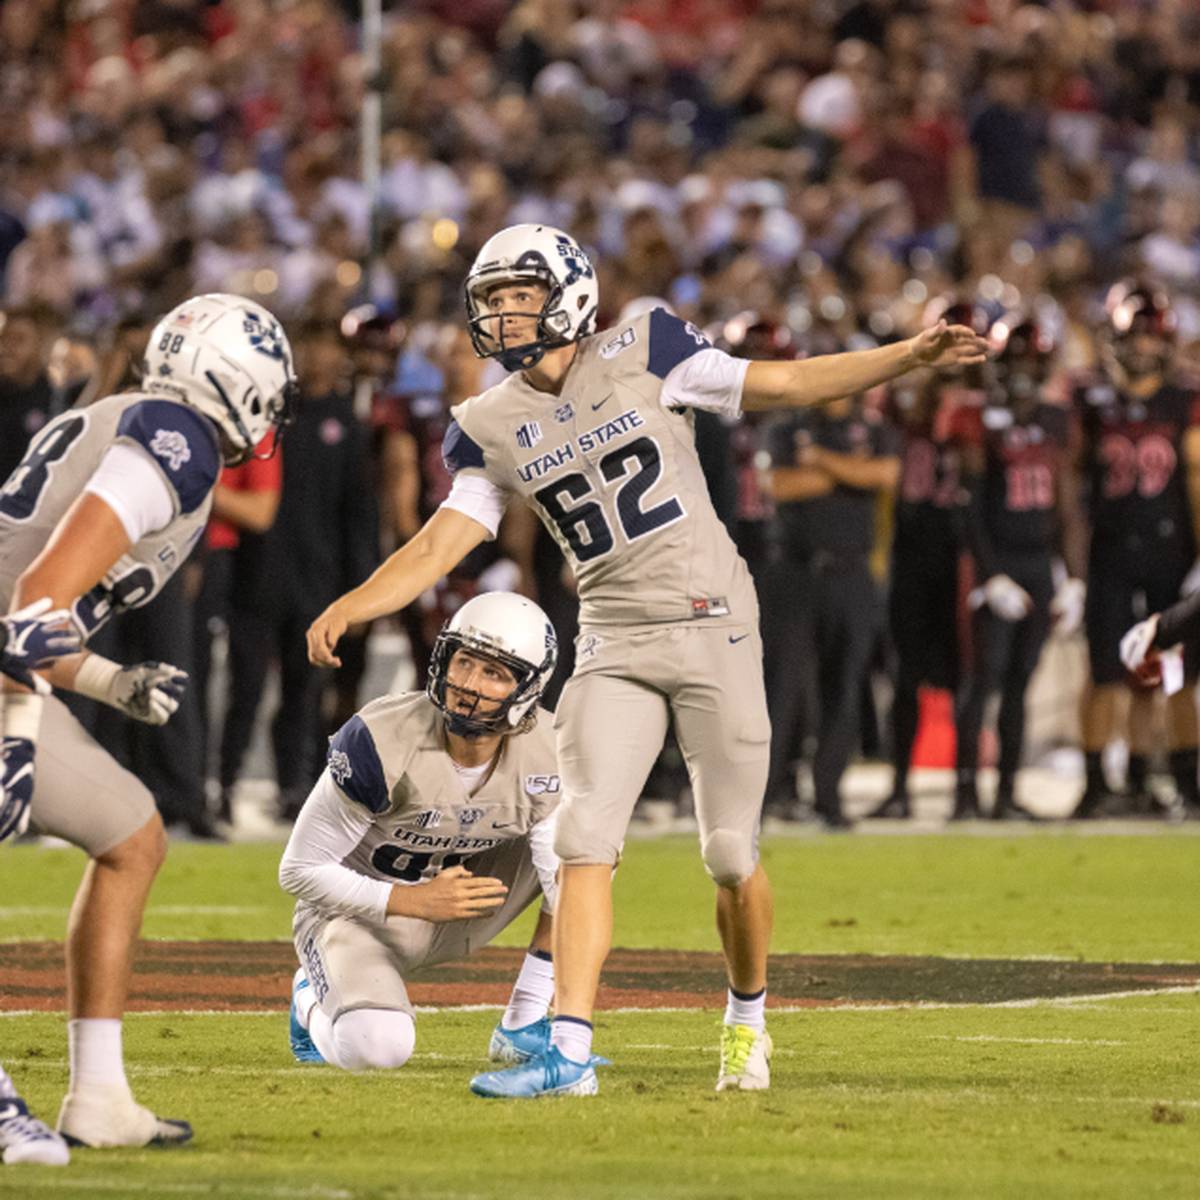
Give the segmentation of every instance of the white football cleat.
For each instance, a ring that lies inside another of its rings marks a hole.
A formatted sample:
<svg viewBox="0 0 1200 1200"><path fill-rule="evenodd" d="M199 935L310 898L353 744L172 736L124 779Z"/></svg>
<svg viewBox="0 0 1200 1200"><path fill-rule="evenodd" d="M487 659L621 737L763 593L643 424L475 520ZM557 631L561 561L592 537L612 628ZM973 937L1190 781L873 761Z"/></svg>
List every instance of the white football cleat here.
<svg viewBox="0 0 1200 1200"><path fill-rule="evenodd" d="M58 1130L70 1145L98 1148L178 1145L192 1139L192 1128L186 1121L161 1118L134 1100L130 1092L123 1088L89 1088L66 1095L59 1115Z"/></svg>
<svg viewBox="0 0 1200 1200"><path fill-rule="evenodd" d="M13 1165L25 1163L52 1166L66 1166L69 1162L69 1149L63 1138L30 1113L24 1101L15 1092L11 1094L0 1094L0 1147L4 1164Z"/></svg>
<svg viewBox="0 0 1200 1200"><path fill-rule="evenodd" d="M769 1062L772 1050L772 1041L765 1029L761 1031L740 1025L722 1025L720 1070L715 1090L719 1092L730 1090L767 1090L770 1085Z"/></svg>

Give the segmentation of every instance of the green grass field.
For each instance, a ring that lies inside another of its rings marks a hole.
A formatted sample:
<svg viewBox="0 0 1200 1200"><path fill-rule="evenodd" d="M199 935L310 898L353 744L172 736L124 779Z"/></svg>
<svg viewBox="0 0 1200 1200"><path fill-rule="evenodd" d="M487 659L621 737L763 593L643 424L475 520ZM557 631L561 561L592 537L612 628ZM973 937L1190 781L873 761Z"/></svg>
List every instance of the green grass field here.
<svg viewBox="0 0 1200 1200"><path fill-rule="evenodd" d="M774 1082L766 1095L713 1095L718 994L709 1011L606 1012L598 1016L597 1049L614 1059L595 1099L507 1105L471 1097L465 1082L480 1067L495 1011L430 1012L419 1019L417 1056L401 1072L357 1075L294 1064L287 1049L283 997L277 1014L132 1015L126 1021L127 1060L137 1094L164 1115L185 1116L196 1126L196 1142L179 1151L77 1152L69 1169L0 1168L0 1194L20 1196L411 1198L590 1198L1195 1196L1200 1155L1200 995L1195 990L1108 998L1053 998L1011 1006L823 1008L773 1013ZM1026 835L774 839L763 847L777 892L777 952L1200 963L1196 886L1200 841L1186 833L1124 837L1033 830ZM290 906L274 887L275 846L173 847L146 920L147 937L181 939L286 939ZM689 838L631 843L618 878L617 945L712 950L711 895ZM82 858L77 852L22 848L4 850L0 940L59 938ZM52 1119L66 1082L65 1035L61 1015L4 1015L1 1055L34 1108ZM505 939L519 945L524 926Z"/></svg>

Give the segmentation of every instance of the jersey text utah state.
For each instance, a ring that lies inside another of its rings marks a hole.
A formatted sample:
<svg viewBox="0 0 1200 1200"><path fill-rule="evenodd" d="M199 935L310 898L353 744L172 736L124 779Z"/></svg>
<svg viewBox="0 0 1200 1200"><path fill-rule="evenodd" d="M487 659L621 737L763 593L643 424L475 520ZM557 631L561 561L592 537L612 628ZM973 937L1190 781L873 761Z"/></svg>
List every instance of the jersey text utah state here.
<svg viewBox="0 0 1200 1200"><path fill-rule="evenodd" d="M559 395L537 391L520 372L452 410L456 421L446 438L446 463L453 472L481 476L508 495L517 494L535 509L569 559L578 580L582 625L653 623L688 620L701 613L721 613L717 620L744 621L754 613L755 601L748 572L712 506L695 449L691 408L664 406L663 386L672 371L702 351L714 352L700 333L660 308L621 327L582 340Z"/></svg>

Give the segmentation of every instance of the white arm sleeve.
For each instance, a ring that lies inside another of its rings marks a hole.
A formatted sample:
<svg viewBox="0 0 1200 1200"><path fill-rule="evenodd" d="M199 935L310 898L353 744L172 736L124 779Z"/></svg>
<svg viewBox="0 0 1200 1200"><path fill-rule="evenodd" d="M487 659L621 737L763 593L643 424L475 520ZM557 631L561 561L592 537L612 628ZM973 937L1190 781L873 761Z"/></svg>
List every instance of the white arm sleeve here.
<svg viewBox="0 0 1200 1200"><path fill-rule="evenodd" d="M280 863L279 882L284 890L320 908L384 923L386 908L393 884L373 879L342 865L342 861L359 843L371 827L371 815L346 801L326 771L320 777L302 808Z"/></svg>
<svg viewBox="0 0 1200 1200"><path fill-rule="evenodd" d="M659 400L665 408L692 407L731 417L740 415L743 383L751 360L734 358L722 351L710 347L699 351L678 364L666 375Z"/></svg>
<svg viewBox="0 0 1200 1200"><path fill-rule="evenodd" d="M466 475L461 473L455 476L449 496L442 503L440 507L451 508L470 517L489 530L491 538L495 538L506 507L508 498L505 492L482 475Z"/></svg>
<svg viewBox="0 0 1200 1200"><path fill-rule="evenodd" d="M162 530L174 518L174 503L170 489L161 472L147 453L137 446L126 443L118 443L109 447L84 490L96 495L112 508L120 520L132 544L138 542L144 535Z"/></svg>
<svg viewBox="0 0 1200 1200"><path fill-rule="evenodd" d="M538 875L544 898L543 910L552 913L555 909L557 898L557 874L560 861L553 848L559 810L557 809L549 816L531 827L528 835L532 862Z"/></svg>

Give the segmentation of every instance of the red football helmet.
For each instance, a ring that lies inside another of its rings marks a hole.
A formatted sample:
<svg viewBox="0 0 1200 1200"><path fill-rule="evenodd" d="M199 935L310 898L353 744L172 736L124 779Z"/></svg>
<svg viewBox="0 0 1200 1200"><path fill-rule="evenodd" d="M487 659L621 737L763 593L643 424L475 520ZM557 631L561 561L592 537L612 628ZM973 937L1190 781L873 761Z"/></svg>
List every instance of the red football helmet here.
<svg viewBox="0 0 1200 1200"><path fill-rule="evenodd" d="M950 325L964 325L970 328L981 337L987 335L992 322L985 308L976 302L954 293L948 293L936 297L927 304L923 315L925 325L930 326L943 319Z"/></svg>
<svg viewBox="0 0 1200 1200"><path fill-rule="evenodd" d="M1047 324L1030 312L1018 310L1004 314L993 323L989 332L989 341L992 352L991 371L995 384L1007 401L1018 400L1035 392L1048 379L1056 347L1055 337Z"/></svg>
<svg viewBox="0 0 1200 1200"><path fill-rule="evenodd" d="M715 344L736 358L790 360L798 357L798 348L791 331L787 326L764 318L754 311L745 311L726 321L720 329Z"/></svg>
<svg viewBox="0 0 1200 1200"><path fill-rule="evenodd" d="M1166 291L1153 283L1133 279L1119 282L1110 289L1105 301L1106 319L1105 334L1112 354L1127 376L1135 378L1164 373L1172 352L1177 322Z"/></svg>
<svg viewBox="0 0 1200 1200"><path fill-rule="evenodd" d="M1105 309L1111 336L1118 339L1143 330L1165 339L1173 339L1177 325L1167 291L1145 280L1127 279L1113 285L1106 296Z"/></svg>

